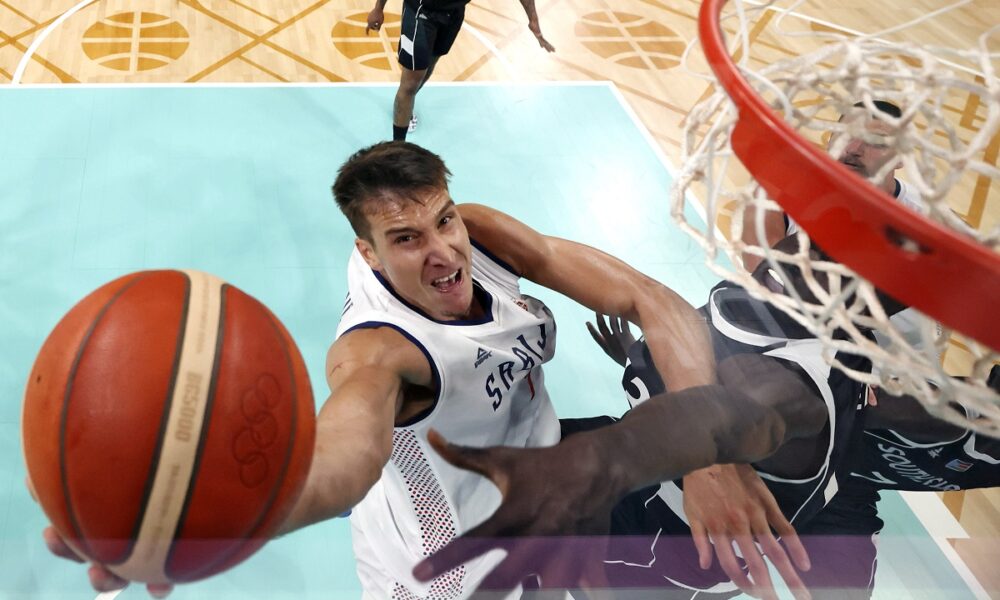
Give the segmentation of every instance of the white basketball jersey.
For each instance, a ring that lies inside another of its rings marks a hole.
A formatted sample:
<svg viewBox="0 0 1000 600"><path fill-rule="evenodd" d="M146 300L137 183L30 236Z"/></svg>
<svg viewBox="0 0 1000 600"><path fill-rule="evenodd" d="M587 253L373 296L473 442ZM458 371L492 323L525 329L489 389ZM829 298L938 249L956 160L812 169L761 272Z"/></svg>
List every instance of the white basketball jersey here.
<svg viewBox="0 0 1000 600"><path fill-rule="evenodd" d="M358 328L392 327L419 347L430 363L437 389L436 404L426 413L394 429L392 455L377 483L353 510L351 517L354 550L365 599L457 599L467 597L498 561L495 553L470 562L425 585L415 580L410 572L416 564L455 537L484 521L499 506L500 492L487 478L449 465L427 444L426 431L433 427L451 442L472 446L501 445L519 447L555 445L559 439L559 424L545 388L541 365L552 358L555 348L555 324L551 313L542 302L520 293L517 276L511 268L474 244L472 262L474 290L487 314L476 321L436 321L400 297L354 250L349 263L349 293L337 336Z"/></svg>

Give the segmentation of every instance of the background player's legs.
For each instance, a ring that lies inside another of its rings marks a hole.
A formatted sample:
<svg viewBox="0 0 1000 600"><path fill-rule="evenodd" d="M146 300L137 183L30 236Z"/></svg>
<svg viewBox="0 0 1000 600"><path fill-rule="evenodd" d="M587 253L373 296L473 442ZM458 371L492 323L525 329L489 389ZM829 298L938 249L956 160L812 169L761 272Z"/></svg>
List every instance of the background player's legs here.
<svg viewBox="0 0 1000 600"><path fill-rule="evenodd" d="M429 66L428 66L417 90L418 92L424 86L431 76L438 61L441 56L433 56L430 60Z"/></svg>
<svg viewBox="0 0 1000 600"><path fill-rule="evenodd" d="M399 87L396 94L394 104L393 129L393 140L405 140L407 131L413 112L413 108L416 94L422 86L431 69L412 70L403 68Z"/></svg>

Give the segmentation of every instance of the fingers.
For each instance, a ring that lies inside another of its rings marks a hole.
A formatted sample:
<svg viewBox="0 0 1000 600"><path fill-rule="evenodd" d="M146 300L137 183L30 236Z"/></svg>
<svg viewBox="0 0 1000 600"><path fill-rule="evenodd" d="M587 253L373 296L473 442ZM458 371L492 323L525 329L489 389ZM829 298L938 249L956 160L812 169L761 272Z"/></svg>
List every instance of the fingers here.
<svg viewBox="0 0 1000 600"><path fill-rule="evenodd" d="M746 593L753 595L755 591L754 586L738 561L733 551L732 540L728 535L714 535L712 539L715 551L722 569L739 588Z"/></svg>
<svg viewBox="0 0 1000 600"><path fill-rule="evenodd" d="M470 560L474 559L495 548L501 547L502 540L494 538L487 538L465 537L471 535L471 531L460 537L455 538L432 555L424 559L413 568L413 575L420 581L427 582L448 572Z"/></svg>
<svg viewBox="0 0 1000 600"><path fill-rule="evenodd" d="M88 574L92 587L99 592L109 592L122 589L127 586L128 581L115 575L105 568L98 565L92 565L88 570Z"/></svg>
<svg viewBox="0 0 1000 600"><path fill-rule="evenodd" d="M448 462L454 466L477 473L493 480L500 488L502 493L506 492L504 482L498 480L494 466L495 461L492 457L493 451L488 448L474 448L456 445L449 442L436 430L430 429L428 433L428 441L435 450Z"/></svg>
<svg viewBox="0 0 1000 600"><path fill-rule="evenodd" d="M43 530L43 538L48 549L54 554L59 557L80 563L85 562L64 540L53 527L49 526Z"/></svg>
<svg viewBox="0 0 1000 600"><path fill-rule="evenodd" d="M749 575L753 583L753 588L743 590L747 593L768 600L778 600L766 563L761 555L752 535L748 533L736 536L736 541L749 571Z"/></svg>
<svg viewBox="0 0 1000 600"><path fill-rule="evenodd" d="M606 321L606 318L609 322L612 317L606 317L598 313L595 313L596 323L597 321L597 326L602 336L606 339L611 338L612 334Z"/></svg>
<svg viewBox="0 0 1000 600"><path fill-rule="evenodd" d="M758 535L757 540L764 553L776 569L796 598L801 600L808 599L809 595L804 584L793 567L785 551L773 536L769 533L765 535Z"/></svg>
<svg viewBox="0 0 1000 600"><path fill-rule="evenodd" d="M597 331L592 323L586 322L587 329L591 336L594 341L607 353L607 349L605 340Z"/></svg>
<svg viewBox="0 0 1000 600"><path fill-rule="evenodd" d="M695 546L697 550L699 559L699 565L701 569L706 570L711 567L713 552L712 545L709 539L706 529L701 521L691 520L690 524L691 532Z"/></svg>
<svg viewBox="0 0 1000 600"><path fill-rule="evenodd" d="M777 533L798 569L805 571L810 570L811 564L808 554L795 529L781 511L773 497L770 493L766 494L765 511L768 524ZM789 580L782 574L784 579Z"/></svg>
<svg viewBox="0 0 1000 600"><path fill-rule="evenodd" d="M165 598L169 595L173 588L173 586L169 584L147 584L147 592L153 597L159 599Z"/></svg>

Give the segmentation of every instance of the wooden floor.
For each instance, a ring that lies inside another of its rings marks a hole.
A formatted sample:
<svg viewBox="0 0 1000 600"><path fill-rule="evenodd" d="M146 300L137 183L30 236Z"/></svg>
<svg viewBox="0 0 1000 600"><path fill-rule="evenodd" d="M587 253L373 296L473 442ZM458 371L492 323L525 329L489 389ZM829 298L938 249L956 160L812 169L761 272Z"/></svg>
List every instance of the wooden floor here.
<svg viewBox="0 0 1000 600"><path fill-rule="evenodd" d="M400 0L391 0L386 10L386 25L379 34L365 35L365 18L374 0L95 0L61 22L56 20L84 2L77 0L0 0L0 84L62 83L237 82L395 82L400 72L393 56L399 29ZM451 53L441 61L432 81L613 81L669 160L678 162L684 119L691 107L708 94L710 83L685 71L680 64L685 46L696 37L696 0L536 0L543 31L558 51L550 55L541 50L526 27L526 17L516 0L474 0L467 10L466 24ZM796 9L801 16L795 28L877 32L946 5L944 0L808 0ZM983 560L982 547L996 548L1000 539L1000 493L947 493L945 503L975 538L954 545L989 589L1000 589L1000 576L995 572L996 556ZM887 39L937 45L968 46L991 24L1000 23L1000 1L972 0L958 9ZM972 226L984 228L1000 224L1000 191L994 182L962 201L962 212ZM801 52L799 38L780 37L766 26L751 33L751 55L764 62ZM46 32L47 36L22 66L21 62L34 41ZM691 66L704 72L704 63L695 51Z"/></svg>

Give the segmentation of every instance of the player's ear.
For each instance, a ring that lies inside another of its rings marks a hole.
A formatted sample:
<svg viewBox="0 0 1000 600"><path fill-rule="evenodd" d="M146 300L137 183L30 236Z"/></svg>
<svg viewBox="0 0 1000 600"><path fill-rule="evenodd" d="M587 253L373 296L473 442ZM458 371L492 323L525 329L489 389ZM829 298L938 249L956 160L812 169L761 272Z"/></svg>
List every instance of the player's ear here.
<svg viewBox="0 0 1000 600"><path fill-rule="evenodd" d="M362 238L356 238L355 245L362 257L371 269L378 271L382 271L382 266L376 254L372 243Z"/></svg>

